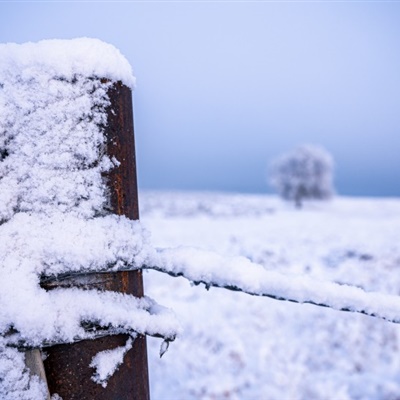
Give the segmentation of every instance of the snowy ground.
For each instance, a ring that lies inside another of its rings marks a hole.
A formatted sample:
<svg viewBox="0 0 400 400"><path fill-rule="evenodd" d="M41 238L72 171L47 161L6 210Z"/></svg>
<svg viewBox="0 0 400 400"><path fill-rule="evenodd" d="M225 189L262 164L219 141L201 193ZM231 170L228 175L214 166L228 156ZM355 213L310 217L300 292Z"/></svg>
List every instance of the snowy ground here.
<svg viewBox="0 0 400 400"><path fill-rule="evenodd" d="M192 287L185 279L169 277L153 271L146 274L146 293L174 310L183 325L183 334L172 344L163 358L159 358L160 340L149 339L150 376L153 400L226 399L328 399L400 399L400 326L369 317L307 305L300 305L260 298L213 288L207 291L203 287ZM198 193L142 192L140 200L141 220L152 233L153 244L158 247L189 245L229 255L243 255L269 269L291 275L306 274L317 279L356 285L366 290L400 295L400 199L360 199L339 197L329 202L308 203L301 211L273 196L237 195Z"/></svg>

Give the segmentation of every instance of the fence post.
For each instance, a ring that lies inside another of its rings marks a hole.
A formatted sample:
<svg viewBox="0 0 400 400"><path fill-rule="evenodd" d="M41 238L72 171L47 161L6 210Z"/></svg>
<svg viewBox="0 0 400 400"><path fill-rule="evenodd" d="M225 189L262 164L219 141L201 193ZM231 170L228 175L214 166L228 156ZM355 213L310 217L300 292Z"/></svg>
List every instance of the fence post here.
<svg viewBox="0 0 400 400"><path fill-rule="evenodd" d="M41 351L38 349L31 349L25 351L25 365L29 369L31 377L35 375L41 380L42 380L48 391L48 386L42 358ZM51 393L47 392L46 400L50 400L50 394Z"/></svg>
<svg viewBox="0 0 400 400"><path fill-rule="evenodd" d="M47 357L44 362L50 394L58 393L64 400L146 400L150 398L149 389L146 338L142 336L137 337L134 341L132 349L124 356L124 362L109 380L106 389L91 380L94 370L89 367L91 360L98 352L125 345L128 335L119 335L100 338L93 340L87 340L72 344L57 345L46 349ZM105 126L106 150L110 158L114 157L121 163L105 176L108 186L110 212L133 219L139 219L139 215L134 138L132 102L132 95L131 90L120 82L115 82L110 88L108 93L111 103L107 111L107 126ZM141 271L131 271L95 274L91 278L90 287L127 293L139 297L143 296L143 280ZM78 277L73 280L73 286L80 287L88 287L88 282Z"/></svg>

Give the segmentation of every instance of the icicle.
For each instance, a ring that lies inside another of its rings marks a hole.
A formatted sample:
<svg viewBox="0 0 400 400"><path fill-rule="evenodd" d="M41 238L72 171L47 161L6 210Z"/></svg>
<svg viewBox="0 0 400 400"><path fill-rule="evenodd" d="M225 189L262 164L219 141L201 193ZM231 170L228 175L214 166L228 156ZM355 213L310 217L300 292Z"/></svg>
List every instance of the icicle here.
<svg viewBox="0 0 400 400"><path fill-rule="evenodd" d="M165 340L161 343L160 350L160 358L168 351L169 345L170 342L166 340Z"/></svg>

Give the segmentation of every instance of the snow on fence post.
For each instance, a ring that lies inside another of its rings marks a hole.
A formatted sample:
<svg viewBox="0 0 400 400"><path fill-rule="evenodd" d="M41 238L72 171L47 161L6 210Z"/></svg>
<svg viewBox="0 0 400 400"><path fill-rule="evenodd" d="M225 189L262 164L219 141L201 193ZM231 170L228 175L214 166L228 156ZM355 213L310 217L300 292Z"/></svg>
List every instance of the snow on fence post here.
<svg viewBox="0 0 400 400"><path fill-rule="evenodd" d="M77 343L56 345L45 350L48 356L44 362L50 393L56 393L65 399L128 400L142 400L149 399L149 389L146 338L140 335L134 340L132 349L125 355L124 362L109 380L106 389L92 380L93 370L90 366L92 358L101 351L115 348L126 344L128 335L116 335L78 342ZM134 137L133 122L132 99L131 89L120 82L114 82L108 91L110 102L107 111L107 123L104 129L106 140L106 151L110 159L116 158L120 164L105 175L109 192L109 202L110 212L135 220L139 219ZM52 282L52 288L67 286L116 291L130 294L139 297L143 296L143 282L141 270L91 274L87 276L80 276L72 277L66 281Z"/></svg>

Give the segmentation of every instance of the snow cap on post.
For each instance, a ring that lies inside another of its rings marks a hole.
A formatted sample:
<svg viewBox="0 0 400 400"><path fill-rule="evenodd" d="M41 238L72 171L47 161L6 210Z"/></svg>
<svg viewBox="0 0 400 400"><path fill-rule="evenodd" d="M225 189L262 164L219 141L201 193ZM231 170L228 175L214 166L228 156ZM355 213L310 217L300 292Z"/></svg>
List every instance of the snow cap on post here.
<svg viewBox="0 0 400 400"><path fill-rule="evenodd" d="M112 81L120 81L125 85L132 89L135 87L135 78L130 64L117 48L98 39L88 38L75 38L77 39L63 40L59 39L43 40L36 43L29 42L22 44L10 43L4 44L0 44L0 73L5 74L9 71L13 71L16 65L25 74L35 74L44 70L49 71L53 71L54 75L67 80L72 80L76 74L110 79Z"/></svg>

